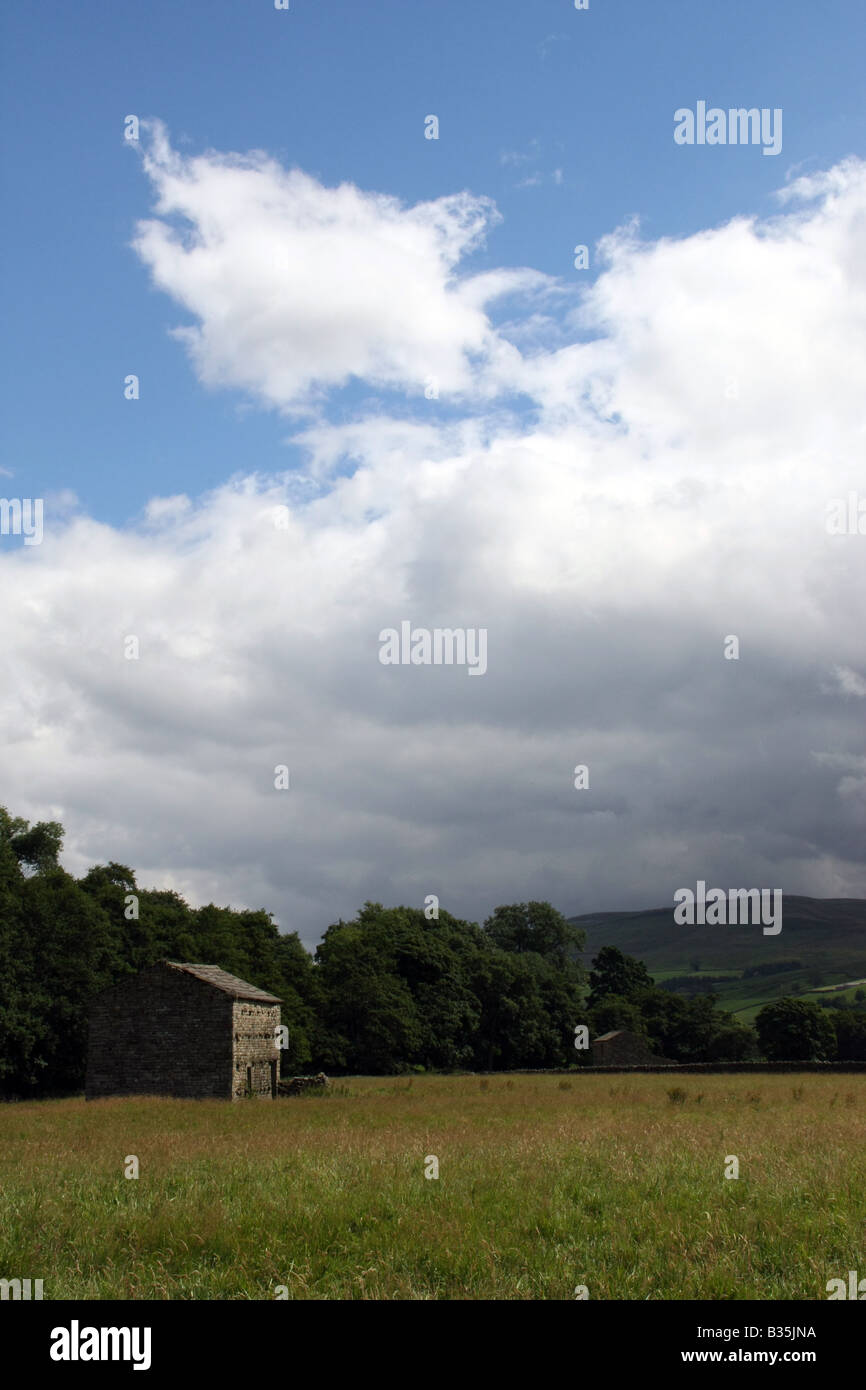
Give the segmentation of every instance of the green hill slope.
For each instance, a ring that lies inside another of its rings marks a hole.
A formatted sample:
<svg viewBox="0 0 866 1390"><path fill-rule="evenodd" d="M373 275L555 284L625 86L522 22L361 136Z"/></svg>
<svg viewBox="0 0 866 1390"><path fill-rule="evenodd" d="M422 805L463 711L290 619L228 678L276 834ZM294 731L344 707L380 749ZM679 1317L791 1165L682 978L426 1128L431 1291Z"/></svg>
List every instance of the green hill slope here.
<svg viewBox="0 0 866 1390"><path fill-rule="evenodd" d="M695 991L701 987L701 976L732 972L730 979L712 984L722 1007L736 1012L743 1021L749 1021L762 1003L792 992L818 1000L828 996L813 992L817 987L866 978L866 899L818 899L784 895L782 929L778 936L765 936L760 925L678 925L674 920L672 907L630 912L592 913L569 919L586 932L585 963L589 963L604 945L613 945L645 962L658 984L673 976L693 976ZM776 973L745 976L747 970L788 961L797 963ZM691 992L688 985L681 986L683 992Z"/></svg>

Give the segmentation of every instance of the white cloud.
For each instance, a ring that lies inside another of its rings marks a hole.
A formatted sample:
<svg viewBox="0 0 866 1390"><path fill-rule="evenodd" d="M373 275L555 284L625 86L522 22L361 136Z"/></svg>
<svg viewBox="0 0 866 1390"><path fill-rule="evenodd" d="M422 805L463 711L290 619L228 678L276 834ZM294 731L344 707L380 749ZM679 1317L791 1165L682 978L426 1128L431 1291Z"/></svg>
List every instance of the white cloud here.
<svg viewBox="0 0 866 1390"><path fill-rule="evenodd" d="M474 916L501 902L547 896L568 911L670 902L674 888L697 878L821 894L866 894L862 844L862 708L863 695L866 542L825 534L825 502L862 482L864 339L862 248L866 167L854 161L802 184L776 220L739 219L680 241L641 242L635 226L612 235L565 345L550 349L530 307L520 352L483 315L491 294L528 282L522 272L454 280L460 258L493 215L476 201L445 200L413 210L352 188L331 190L265 160L183 159L158 145L150 163L164 218L185 210L196 226L188 247L155 223L139 243L159 282L201 318L194 358L205 380L227 380L286 410L337 383L347 371L408 386L427 373L426 326L397 302L426 252L420 293L446 377L463 393L463 415L392 417L380 410L340 425L318 417L295 436L309 457L306 476L240 478L202 498L152 498L137 530L119 531L78 516L52 524L41 547L0 551L0 644L16 677L0 693L6 800L15 813L65 820L72 868L102 857L133 863L145 882L171 883L198 898L266 906L310 937L368 897L419 903L432 891L452 910ZM418 624L488 628L488 674L472 681L461 670L381 667L377 633L406 617ZM531 393L530 416L497 403L496 389ZM290 764L292 792L273 791L273 767ZM590 764L590 792L572 789L575 763ZM123 639L139 635L141 660L124 661ZM723 660L727 634L740 636L740 661ZM395 269L386 304L383 266Z"/></svg>
<svg viewBox="0 0 866 1390"><path fill-rule="evenodd" d="M459 393L474 384L473 359L502 354L484 311L488 298L542 285L546 277L523 271L500 272L495 276L457 278L458 263L480 245L499 217L491 200L464 192L407 207L394 197L363 191L348 183L329 189L299 169L285 170L264 154L182 156L172 149L163 127L155 123L143 159L156 193L156 217L140 222L134 244L156 282L194 316L196 324L178 328L202 380L209 385L242 387L269 405L287 410L308 409L322 390L344 386L355 376L380 386L422 393L429 378L436 377L442 390Z"/></svg>
<svg viewBox="0 0 866 1390"><path fill-rule="evenodd" d="M852 695L859 698L866 698L866 680L858 673L845 666L836 666L832 673L840 691L845 695Z"/></svg>
<svg viewBox="0 0 866 1390"><path fill-rule="evenodd" d="M184 494L179 494L167 497L156 497L149 500L145 509L145 513L147 520L157 525L161 524L168 520L172 520L186 513L192 505L189 497Z"/></svg>

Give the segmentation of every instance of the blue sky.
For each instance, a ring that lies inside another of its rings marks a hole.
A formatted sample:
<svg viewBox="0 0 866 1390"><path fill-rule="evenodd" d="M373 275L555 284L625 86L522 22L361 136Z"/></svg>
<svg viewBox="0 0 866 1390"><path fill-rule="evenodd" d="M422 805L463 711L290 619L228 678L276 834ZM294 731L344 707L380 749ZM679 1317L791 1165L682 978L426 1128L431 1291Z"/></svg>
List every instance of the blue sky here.
<svg viewBox="0 0 866 1390"><path fill-rule="evenodd" d="M572 0L295 0L287 13L265 0L82 0L74 5L15 4L2 11L3 389L0 413L0 762L12 814L63 822L70 871L113 859L190 898L269 910L308 942L367 900L421 905L431 892L452 912L479 921L499 903L545 898L567 913L663 905L694 884L866 898L866 648L866 478L866 130L862 73L866 12L861 0L720 3ZM674 143L674 112L700 104L783 111L782 150ZM485 631L485 666L381 663L382 631ZM4 521L11 499L45 499L44 538L29 546ZM137 147L122 138L127 115L143 122ZM590 268L574 268L575 245L590 247ZM140 399L124 399L126 375L140 378ZM424 139L426 116L439 118L439 140Z"/></svg>
<svg viewBox="0 0 866 1390"><path fill-rule="evenodd" d="M7 188L3 285L6 349L0 456L22 494L46 496L72 489L89 515L118 524L133 520L152 494L198 493L249 467L280 470L297 460L284 421L271 409L238 410L245 397L200 386L169 329L190 318L151 284L129 245L136 221L151 211L150 189L134 152L121 141L123 116L160 117L181 152L265 150L286 165L298 165L329 186L346 180L414 202L466 189L493 198L504 218L465 267L525 265L573 281L572 246L594 241L637 213L645 237L682 236L740 213L768 214L769 196L788 177L866 149L862 61L866 43L866 8L857 0L697 3L692 0L593 0L588 12L576 12L567 0L444 0L422 5L399 0L293 0L290 12L276 12L267 0L152 0L145 6L85 0L74 5L17 4L3 14L2 153ZM784 146L779 158L762 157L760 150L680 148L672 140L673 110L697 100L784 108ZM141 400L129 404L121 392L127 371L141 376ZM423 117L439 115L440 140L423 140Z"/></svg>

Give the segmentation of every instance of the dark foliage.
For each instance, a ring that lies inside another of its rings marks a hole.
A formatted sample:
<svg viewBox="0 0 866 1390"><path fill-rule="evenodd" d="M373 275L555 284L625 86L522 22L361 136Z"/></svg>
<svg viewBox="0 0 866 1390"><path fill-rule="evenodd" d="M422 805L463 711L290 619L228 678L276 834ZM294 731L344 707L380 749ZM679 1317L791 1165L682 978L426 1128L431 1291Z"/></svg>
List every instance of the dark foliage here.
<svg viewBox="0 0 866 1390"><path fill-rule="evenodd" d="M56 822L29 825L0 809L0 1095L57 1095L83 1088L90 1002L99 990L163 958L214 964L279 996L290 1039L281 1070L289 1075L306 1070L386 1073L410 1069L551 1067L570 1064L574 1022L579 1016L585 975L577 960L584 936L548 904L536 902L499 907L482 928L442 912L432 921L419 909L367 903L354 921L330 926L313 958L295 933L283 934L266 911L240 911L210 904L194 910L175 892L139 888L132 868L114 862L94 867L78 880L57 865L64 831Z"/></svg>

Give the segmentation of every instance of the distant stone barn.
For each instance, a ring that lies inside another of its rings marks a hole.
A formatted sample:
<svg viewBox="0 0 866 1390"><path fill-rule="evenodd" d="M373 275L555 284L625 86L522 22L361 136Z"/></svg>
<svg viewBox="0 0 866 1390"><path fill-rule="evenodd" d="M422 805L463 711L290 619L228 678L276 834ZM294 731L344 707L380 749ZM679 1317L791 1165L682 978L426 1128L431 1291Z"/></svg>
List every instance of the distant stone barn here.
<svg viewBox="0 0 866 1390"><path fill-rule="evenodd" d="M192 1098L238 1099L248 1094L273 1098L277 1093L280 1055L275 1031L280 1022L280 1001L277 997L243 981L214 965L181 963L165 960L121 981L96 996L91 1011L85 1098L150 1094Z"/></svg>

